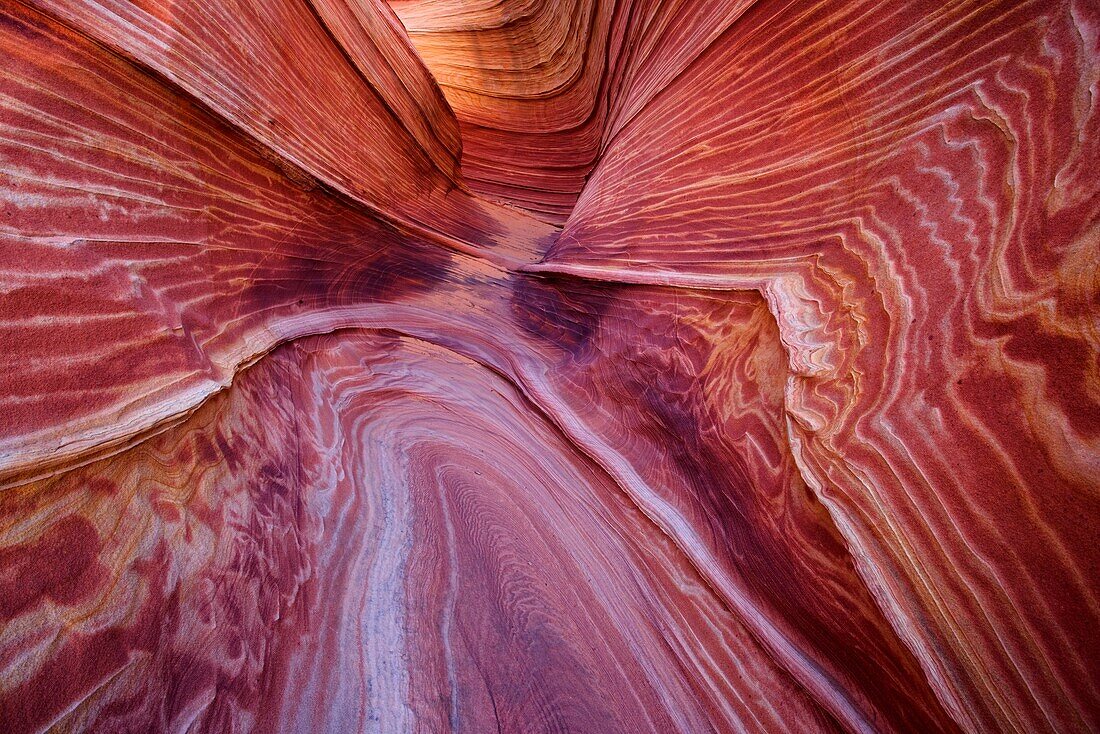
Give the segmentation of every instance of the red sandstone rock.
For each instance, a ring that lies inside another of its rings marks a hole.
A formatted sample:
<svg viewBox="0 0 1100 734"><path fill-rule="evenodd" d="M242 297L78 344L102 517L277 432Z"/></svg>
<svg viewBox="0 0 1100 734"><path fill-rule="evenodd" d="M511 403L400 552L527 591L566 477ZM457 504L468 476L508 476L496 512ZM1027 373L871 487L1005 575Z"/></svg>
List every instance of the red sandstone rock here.
<svg viewBox="0 0 1100 734"><path fill-rule="evenodd" d="M1087 2L549 2L222 0L211 3L34 0L0 5L0 727L0 732L568 731L1088 732L1100 729L1098 622L1100 423L1099 12Z"/></svg>

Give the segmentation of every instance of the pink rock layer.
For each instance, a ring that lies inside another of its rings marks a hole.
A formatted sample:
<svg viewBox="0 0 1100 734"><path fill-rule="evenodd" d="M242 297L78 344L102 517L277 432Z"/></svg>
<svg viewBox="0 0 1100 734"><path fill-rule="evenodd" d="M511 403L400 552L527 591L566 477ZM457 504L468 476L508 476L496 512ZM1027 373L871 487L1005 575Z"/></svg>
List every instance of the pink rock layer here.
<svg viewBox="0 0 1100 734"><path fill-rule="evenodd" d="M0 732L1092 732L1100 729L1100 16L1093 2L849 2L689 1L217 0L0 2L0 641Z"/></svg>

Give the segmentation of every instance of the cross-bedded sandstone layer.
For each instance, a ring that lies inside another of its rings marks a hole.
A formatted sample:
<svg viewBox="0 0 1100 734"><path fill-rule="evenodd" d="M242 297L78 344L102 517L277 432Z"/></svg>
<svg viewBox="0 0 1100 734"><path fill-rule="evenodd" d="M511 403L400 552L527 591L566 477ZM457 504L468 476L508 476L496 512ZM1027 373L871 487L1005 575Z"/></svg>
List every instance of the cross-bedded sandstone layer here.
<svg viewBox="0 0 1100 734"><path fill-rule="evenodd" d="M6 732L728 732L1086 732L1100 730L1100 185L1100 10L1087 0L922 3L653 0L141 0L0 1L0 730Z"/></svg>

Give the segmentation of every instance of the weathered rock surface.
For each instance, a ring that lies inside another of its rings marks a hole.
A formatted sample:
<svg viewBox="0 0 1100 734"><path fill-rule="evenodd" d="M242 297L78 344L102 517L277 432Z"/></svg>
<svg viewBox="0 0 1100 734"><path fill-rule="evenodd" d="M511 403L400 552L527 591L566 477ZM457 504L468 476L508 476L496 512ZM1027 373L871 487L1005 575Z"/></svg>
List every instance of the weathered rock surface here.
<svg viewBox="0 0 1100 734"><path fill-rule="evenodd" d="M1100 730L1100 107L1100 12L1093 2L787 2L431 0L142 0L0 2L0 665L0 732L671 732L1087 732Z"/></svg>

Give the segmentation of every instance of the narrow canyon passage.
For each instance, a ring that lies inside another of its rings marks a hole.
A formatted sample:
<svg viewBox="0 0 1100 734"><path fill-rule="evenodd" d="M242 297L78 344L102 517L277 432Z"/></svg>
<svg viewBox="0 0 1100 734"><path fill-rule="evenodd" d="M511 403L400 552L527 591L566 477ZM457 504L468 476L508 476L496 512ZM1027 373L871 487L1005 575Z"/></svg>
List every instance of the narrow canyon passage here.
<svg viewBox="0 0 1100 734"><path fill-rule="evenodd" d="M1100 185L1100 10L1092 1L452 0L0 0L0 732L1090 732L1100 730Z"/></svg>

